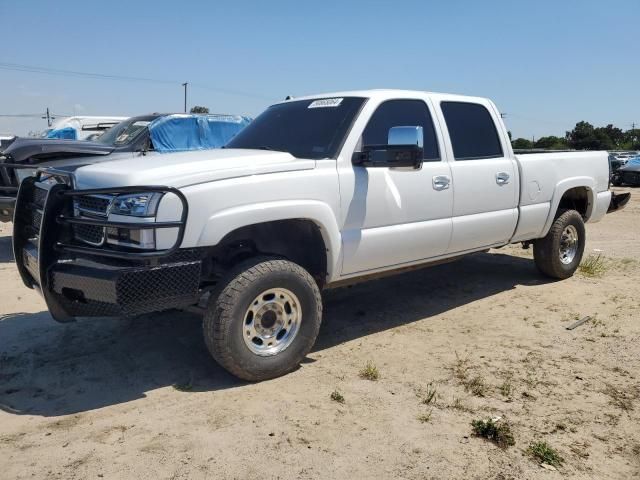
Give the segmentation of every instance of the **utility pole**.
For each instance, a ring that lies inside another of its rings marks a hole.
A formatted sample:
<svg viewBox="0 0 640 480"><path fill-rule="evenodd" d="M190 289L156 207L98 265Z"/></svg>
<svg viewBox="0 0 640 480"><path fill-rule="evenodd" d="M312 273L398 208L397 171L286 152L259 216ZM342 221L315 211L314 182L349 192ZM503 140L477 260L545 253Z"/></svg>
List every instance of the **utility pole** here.
<svg viewBox="0 0 640 480"><path fill-rule="evenodd" d="M52 125L52 120L56 119L50 115L50 112L48 106L46 109L46 115L40 118L48 120L47 121L48 127L51 127Z"/></svg>
<svg viewBox="0 0 640 480"><path fill-rule="evenodd" d="M186 114L187 110L187 90L188 82L186 82L181 85L184 87L184 111Z"/></svg>

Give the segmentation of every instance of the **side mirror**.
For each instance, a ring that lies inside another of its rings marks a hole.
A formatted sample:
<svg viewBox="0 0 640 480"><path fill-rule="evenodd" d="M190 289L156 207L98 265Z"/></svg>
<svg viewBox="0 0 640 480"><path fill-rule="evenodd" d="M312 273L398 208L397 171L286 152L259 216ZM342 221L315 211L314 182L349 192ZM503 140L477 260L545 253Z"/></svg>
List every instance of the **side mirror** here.
<svg viewBox="0 0 640 480"><path fill-rule="evenodd" d="M388 141L386 145L364 145L361 152L354 152L352 160L353 164L368 167L411 167L415 169L420 169L423 161L423 130L421 126L399 126L390 128L388 135Z"/></svg>
<svg viewBox="0 0 640 480"><path fill-rule="evenodd" d="M423 149L424 134L423 136L423 127L419 126L400 126L396 127L392 127L388 133L388 145L416 145Z"/></svg>

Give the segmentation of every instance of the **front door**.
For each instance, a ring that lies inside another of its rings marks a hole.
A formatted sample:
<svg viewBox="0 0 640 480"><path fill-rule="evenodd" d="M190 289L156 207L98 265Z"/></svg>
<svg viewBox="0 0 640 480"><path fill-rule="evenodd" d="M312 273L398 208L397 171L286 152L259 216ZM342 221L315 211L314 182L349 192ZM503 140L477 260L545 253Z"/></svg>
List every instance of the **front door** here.
<svg viewBox="0 0 640 480"><path fill-rule="evenodd" d="M441 138L434 128L430 106L423 99L400 99L385 101L377 107L363 131L356 150L363 145L387 145L389 128L400 126L422 126L424 138L424 162L421 169L352 166L339 170L344 219L343 238L343 276L396 267L445 254L451 235L453 196L449 164L442 156Z"/></svg>

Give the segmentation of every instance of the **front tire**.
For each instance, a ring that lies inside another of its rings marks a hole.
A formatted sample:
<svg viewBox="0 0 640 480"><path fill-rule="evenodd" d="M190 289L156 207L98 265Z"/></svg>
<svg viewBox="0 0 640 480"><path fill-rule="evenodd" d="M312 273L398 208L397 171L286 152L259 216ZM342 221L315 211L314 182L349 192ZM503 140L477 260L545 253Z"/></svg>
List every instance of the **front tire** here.
<svg viewBox="0 0 640 480"><path fill-rule="evenodd" d="M552 278L563 279L571 277L577 269L581 261L584 251L586 238L584 222L581 215L576 210L561 210L546 236L534 242L534 260L537 267L542 273Z"/></svg>
<svg viewBox="0 0 640 480"><path fill-rule="evenodd" d="M210 353L218 363L235 376L250 381L259 381L278 377L296 369L315 343L322 317L322 301L317 283L305 269L295 263L281 259L259 258L249 260L239 265L230 272L221 286L218 295L212 295L204 317L203 325L205 342Z"/></svg>

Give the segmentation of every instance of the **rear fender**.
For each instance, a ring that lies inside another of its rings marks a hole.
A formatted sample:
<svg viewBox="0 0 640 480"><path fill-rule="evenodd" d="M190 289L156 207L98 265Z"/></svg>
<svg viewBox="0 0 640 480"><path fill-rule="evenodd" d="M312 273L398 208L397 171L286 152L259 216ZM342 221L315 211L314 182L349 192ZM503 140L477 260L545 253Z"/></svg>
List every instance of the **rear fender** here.
<svg viewBox="0 0 640 480"><path fill-rule="evenodd" d="M560 181L556 186L551 200L551 204L549 213L542 232L540 236L546 236L554 221L562 198L565 193L573 188L581 187L587 189L588 202L586 215L585 216L585 221L588 221L592 215L595 203L596 193L595 194L596 185L594 179L590 177L573 177L568 179Z"/></svg>

